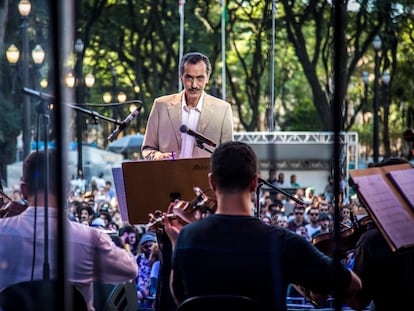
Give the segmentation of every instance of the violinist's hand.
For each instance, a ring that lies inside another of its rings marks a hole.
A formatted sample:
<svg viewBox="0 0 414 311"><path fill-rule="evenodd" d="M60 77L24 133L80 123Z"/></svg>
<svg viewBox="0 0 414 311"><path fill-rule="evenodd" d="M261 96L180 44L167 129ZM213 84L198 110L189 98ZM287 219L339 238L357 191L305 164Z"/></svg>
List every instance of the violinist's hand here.
<svg viewBox="0 0 414 311"><path fill-rule="evenodd" d="M171 241L173 249L175 247L175 243L178 236L183 226L177 219L170 219L167 217L167 213L171 214L174 206L177 204L175 203L171 203L168 208L168 212L163 214L164 218L164 228L166 233Z"/></svg>

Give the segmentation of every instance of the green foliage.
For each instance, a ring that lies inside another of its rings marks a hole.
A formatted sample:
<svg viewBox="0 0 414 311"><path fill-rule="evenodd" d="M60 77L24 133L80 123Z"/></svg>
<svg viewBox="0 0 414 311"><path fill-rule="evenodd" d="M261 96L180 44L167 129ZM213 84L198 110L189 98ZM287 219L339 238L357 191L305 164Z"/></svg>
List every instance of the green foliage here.
<svg viewBox="0 0 414 311"><path fill-rule="evenodd" d="M13 163L16 159L16 136L20 133L21 123L21 114L18 113L19 110L15 108L12 102L4 97L0 93L0 108L2 112L0 115L0 150L3 150L0 154L0 163L3 165Z"/></svg>
<svg viewBox="0 0 414 311"><path fill-rule="evenodd" d="M310 100L303 99L295 108L295 109L287 113L284 117L284 121L281 125L282 128L287 131L319 131L322 126L319 116L314 106Z"/></svg>

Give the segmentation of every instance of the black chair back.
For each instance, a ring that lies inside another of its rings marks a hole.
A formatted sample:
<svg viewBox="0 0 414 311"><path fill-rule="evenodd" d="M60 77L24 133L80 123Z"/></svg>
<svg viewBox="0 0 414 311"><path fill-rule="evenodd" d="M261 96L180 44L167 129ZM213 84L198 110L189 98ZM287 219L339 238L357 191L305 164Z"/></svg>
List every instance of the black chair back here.
<svg viewBox="0 0 414 311"><path fill-rule="evenodd" d="M94 303L96 311L136 311L138 303L136 288L134 283L119 284L114 286L109 284L95 283L94 286L94 293L95 303Z"/></svg>
<svg viewBox="0 0 414 311"><path fill-rule="evenodd" d="M0 292L0 310L7 311L15 311L19 310L30 311L55 311L58 309L57 304L57 299L62 299L62 297L58 297L57 290L57 281L53 280L37 280L33 281L30 281L18 283L10 286ZM73 296L71 301L72 301L73 310L80 311L87 311L87 304L82 294L75 286L68 284L69 285Z"/></svg>
<svg viewBox="0 0 414 311"><path fill-rule="evenodd" d="M250 298L245 296L233 295L204 295L202 296L197 296L191 297L185 300L178 306L177 311L226 311L230 310L241 311L260 311L259 305L256 301Z"/></svg>

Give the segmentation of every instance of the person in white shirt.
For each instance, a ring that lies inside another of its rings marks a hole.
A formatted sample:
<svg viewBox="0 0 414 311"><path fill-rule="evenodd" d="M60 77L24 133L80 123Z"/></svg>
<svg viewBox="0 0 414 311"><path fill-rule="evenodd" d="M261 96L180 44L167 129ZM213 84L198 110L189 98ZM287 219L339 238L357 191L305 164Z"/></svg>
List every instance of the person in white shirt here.
<svg viewBox="0 0 414 311"><path fill-rule="evenodd" d="M58 277L57 253L58 233L57 229L58 217L58 200L58 184L56 174L59 168L56 157L56 150L50 149L46 155L44 150L31 153L25 160L23 166L23 182L21 186L22 193L28 204L28 208L18 216L0 219L0 238L2 242L0 249L0 291L14 284L27 281L44 279L44 246L45 211L47 207L48 232L49 276L52 281ZM64 223L66 230L68 281L76 286L83 295L88 306L88 310L94 310L93 291L93 282L116 284L134 281L138 271L134 256L113 243L109 235L103 231L67 219ZM49 163L48 177L49 184L43 173L47 155ZM44 190L47 184L48 190L46 199Z"/></svg>
<svg viewBox="0 0 414 311"><path fill-rule="evenodd" d="M233 140L233 118L230 104L206 93L204 90L209 80L211 72L210 60L203 54L196 52L192 52L183 56L180 65L180 77L184 90L179 93L163 96L155 99L148 121L142 148L143 157L148 160L156 160L180 158L210 157L210 146L203 146L207 149L197 147L197 143L194 137L179 131L182 124L189 129L196 131L214 142L218 145L224 142Z"/></svg>

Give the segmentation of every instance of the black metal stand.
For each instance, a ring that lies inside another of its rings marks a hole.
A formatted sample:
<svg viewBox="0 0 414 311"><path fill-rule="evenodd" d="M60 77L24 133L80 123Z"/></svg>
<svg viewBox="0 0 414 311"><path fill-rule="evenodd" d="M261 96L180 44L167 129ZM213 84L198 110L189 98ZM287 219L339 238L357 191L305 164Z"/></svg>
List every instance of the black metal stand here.
<svg viewBox="0 0 414 311"><path fill-rule="evenodd" d="M267 186L283 194L294 201L299 204L304 205L304 202L301 200L293 196L293 195L286 191L277 187L272 184L261 178L259 178L259 182L266 185Z"/></svg>
<svg viewBox="0 0 414 311"><path fill-rule="evenodd" d="M43 137L45 154L44 161L43 169L44 181L44 243L44 251L43 274L43 280L49 280L50 278L49 248L49 244L48 233L49 229L48 222L48 203L49 181L49 164L48 147L49 125L50 117L48 113L49 109L47 103L43 97L39 96L39 101L36 107L36 111L40 120L41 118L41 124L43 124ZM36 152L40 151L39 150L39 144L40 140L39 138L40 134L36 134ZM37 198L36 196L35 203L35 211L38 206ZM37 133L39 133L41 129L37 128ZM36 222L36 217L34 221ZM34 225L36 228L36 223Z"/></svg>
<svg viewBox="0 0 414 311"><path fill-rule="evenodd" d="M257 186L256 189L256 217L259 218L260 216L260 190L264 183L260 181L259 181Z"/></svg>
<svg viewBox="0 0 414 311"><path fill-rule="evenodd" d="M196 139L197 148L198 146L201 149L205 150L211 154L212 154L212 150L209 149L205 147L204 143L200 140L198 140Z"/></svg>

